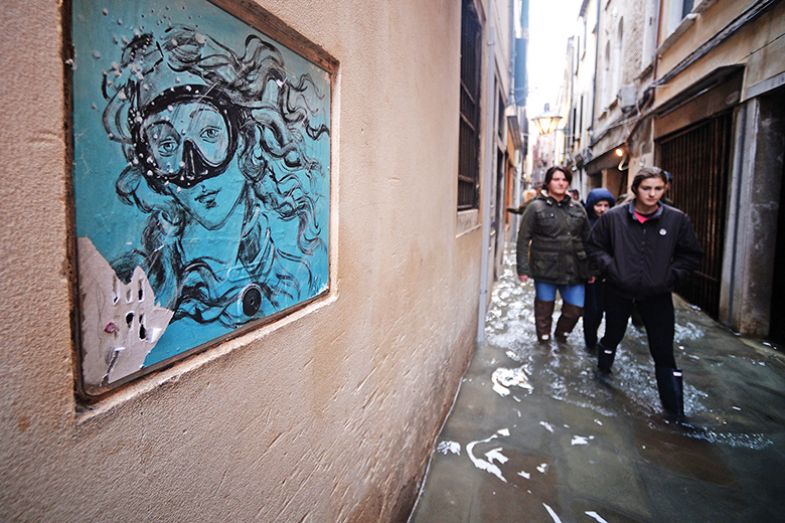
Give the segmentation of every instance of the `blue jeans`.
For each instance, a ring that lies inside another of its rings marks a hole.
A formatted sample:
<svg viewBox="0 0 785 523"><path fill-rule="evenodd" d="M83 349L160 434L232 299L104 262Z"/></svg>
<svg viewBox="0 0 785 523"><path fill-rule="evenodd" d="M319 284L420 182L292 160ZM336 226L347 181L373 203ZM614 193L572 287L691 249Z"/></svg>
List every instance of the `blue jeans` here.
<svg viewBox="0 0 785 523"><path fill-rule="evenodd" d="M552 302L555 301L557 289L563 301L577 307L584 307L585 289L584 283L567 285L558 285L539 281L535 281L536 300Z"/></svg>

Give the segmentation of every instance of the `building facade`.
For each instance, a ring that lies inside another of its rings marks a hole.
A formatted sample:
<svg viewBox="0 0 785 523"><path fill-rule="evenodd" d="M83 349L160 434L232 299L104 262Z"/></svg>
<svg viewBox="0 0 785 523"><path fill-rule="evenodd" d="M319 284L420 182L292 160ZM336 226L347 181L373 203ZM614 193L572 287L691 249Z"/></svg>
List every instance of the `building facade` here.
<svg viewBox="0 0 785 523"><path fill-rule="evenodd" d="M656 163L673 172L673 196L677 204L690 214L707 253L702 268L682 293L717 319L743 333L785 342L784 332L777 319L783 317L783 281L775 269L783 265L783 219L782 190L784 130L783 125L785 54L782 41L785 30L785 3L772 1L694 2L663 2L656 73L656 99L652 107L652 139Z"/></svg>
<svg viewBox="0 0 785 523"><path fill-rule="evenodd" d="M571 156L574 169L586 174L586 189L603 185L622 197L639 166L659 165L673 174L669 197L690 215L707 255L700 270L678 292L712 316L743 334L766 337L782 343L785 337L777 319L783 312L783 281L774 268L783 264L782 157L782 90L785 61L781 40L785 30L785 10L781 1L716 2L712 0L644 0L630 3L609 1L597 5L588 0L582 5L574 42L582 35L581 22L594 5L598 14L595 28L597 53L594 65L593 98L596 108L591 114L588 136L581 135L580 99L587 82L580 77L580 53L573 60L570 113Z"/></svg>

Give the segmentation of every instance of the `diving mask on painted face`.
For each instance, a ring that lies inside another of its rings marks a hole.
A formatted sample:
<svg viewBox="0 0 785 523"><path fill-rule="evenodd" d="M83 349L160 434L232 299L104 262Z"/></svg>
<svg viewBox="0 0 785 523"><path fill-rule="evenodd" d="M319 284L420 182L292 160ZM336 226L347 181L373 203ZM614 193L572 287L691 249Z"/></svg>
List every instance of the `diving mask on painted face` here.
<svg viewBox="0 0 785 523"><path fill-rule="evenodd" d="M138 115L134 115L134 138L136 153L143 172L149 178L174 184L182 188L189 188L207 179L220 175L226 170L236 151L236 126L232 117L231 105L226 98L211 92L205 86L187 85L169 89L146 105Z"/></svg>

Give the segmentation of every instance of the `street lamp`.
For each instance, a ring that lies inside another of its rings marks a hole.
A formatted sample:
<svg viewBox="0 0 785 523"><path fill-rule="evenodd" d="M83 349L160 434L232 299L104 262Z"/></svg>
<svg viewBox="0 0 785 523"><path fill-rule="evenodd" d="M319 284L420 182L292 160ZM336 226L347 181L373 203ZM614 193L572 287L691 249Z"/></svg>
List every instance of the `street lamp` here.
<svg viewBox="0 0 785 523"><path fill-rule="evenodd" d="M543 136L547 136L555 131L562 117L556 114L552 114L550 111L549 104L546 103L544 107L544 114L532 118L539 134Z"/></svg>

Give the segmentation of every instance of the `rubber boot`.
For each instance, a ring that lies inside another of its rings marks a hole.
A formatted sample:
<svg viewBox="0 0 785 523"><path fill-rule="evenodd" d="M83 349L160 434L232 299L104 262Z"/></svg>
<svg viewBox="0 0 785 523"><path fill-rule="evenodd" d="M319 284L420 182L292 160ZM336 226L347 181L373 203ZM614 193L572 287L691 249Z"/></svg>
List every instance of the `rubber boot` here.
<svg viewBox="0 0 785 523"><path fill-rule="evenodd" d="M583 308L564 302L562 306L561 314L557 322L554 337L557 342L566 342L569 335L583 314Z"/></svg>
<svg viewBox="0 0 785 523"><path fill-rule="evenodd" d="M598 356L598 368L601 373L607 374L611 372L611 368L615 358L616 349L610 349L603 346L601 342L597 342Z"/></svg>
<svg viewBox="0 0 785 523"><path fill-rule="evenodd" d="M593 329L593 325L587 325L585 314L583 326L585 347L587 352L594 354L597 348L597 338L596 329Z"/></svg>
<svg viewBox="0 0 785 523"><path fill-rule="evenodd" d="M543 301L535 299L534 309L536 333L539 342L545 342L549 341L552 322L552 316L554 309L555 301Z"/></svg>
<svg viewBox="0 0 785 523"><path fill-rule="evenodd" d="M680 422L684 420L683 396L683 382L682 371L678 369L661 367L657 367L655 371L658 390L662 405L666 415L666 418Z"/></svg>

